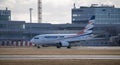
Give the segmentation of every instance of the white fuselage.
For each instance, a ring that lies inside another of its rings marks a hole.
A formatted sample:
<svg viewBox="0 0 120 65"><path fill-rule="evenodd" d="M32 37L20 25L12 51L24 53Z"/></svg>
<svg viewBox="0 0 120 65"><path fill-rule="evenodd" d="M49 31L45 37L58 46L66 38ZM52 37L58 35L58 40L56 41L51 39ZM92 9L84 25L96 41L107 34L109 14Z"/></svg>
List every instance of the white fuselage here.
<svg viewBox="0 0 120 65"><path fill-rule="evenodd" d="M32 38L31 41L33 44L39 45L52 44L57 44L57 46L58 48L62 46L65 46L69 48L71 47L70 44L70 42L74 42L83 40L87 40L92 39L91 35L93 31L92 31L94 26L93 23L94 25L95 16L93 15L88 22L88 23L85 28L76 34L48 34L38 35Z"/></svg>
<svg viewBox="0 0 120 65"><path fill-rule="evenodd" d="M55 44L60 42L63 41L69 42L73 41L86 40L91 38L86 35L82 35L72 34L44 34L42 35L38 35L32 38L31 41L33 44L41 45L48 44Z"/></svg>

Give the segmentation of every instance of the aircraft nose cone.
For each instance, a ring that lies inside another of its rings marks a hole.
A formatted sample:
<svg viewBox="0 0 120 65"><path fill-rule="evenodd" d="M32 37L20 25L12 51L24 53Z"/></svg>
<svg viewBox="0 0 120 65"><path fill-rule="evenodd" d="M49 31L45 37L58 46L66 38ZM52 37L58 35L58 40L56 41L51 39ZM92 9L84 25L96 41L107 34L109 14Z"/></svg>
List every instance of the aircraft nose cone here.
<svg viewBox="0 0 120 65"><path fill-rule="evenodd" d="M34 40L32 39L29 41L32 43L34 43Z"/></svg>

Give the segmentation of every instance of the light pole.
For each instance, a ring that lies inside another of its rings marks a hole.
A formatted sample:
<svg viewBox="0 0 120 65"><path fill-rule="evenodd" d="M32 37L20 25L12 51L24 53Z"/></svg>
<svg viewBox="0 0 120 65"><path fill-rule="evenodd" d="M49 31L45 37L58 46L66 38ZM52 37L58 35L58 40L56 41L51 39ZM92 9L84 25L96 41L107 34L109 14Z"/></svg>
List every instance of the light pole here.
<svg viewBox="0 0 120 65"><path fill-rule="evenodd" d="M42 21L42 0L38 0L38 23L41 23Z"/></svg>
<svg viewBox="0 0 120 65"><path fill-rule="evenodd" d="M30 8L29 7L30 15L30 23L32 23L32 10L34 9Z"/></svg>

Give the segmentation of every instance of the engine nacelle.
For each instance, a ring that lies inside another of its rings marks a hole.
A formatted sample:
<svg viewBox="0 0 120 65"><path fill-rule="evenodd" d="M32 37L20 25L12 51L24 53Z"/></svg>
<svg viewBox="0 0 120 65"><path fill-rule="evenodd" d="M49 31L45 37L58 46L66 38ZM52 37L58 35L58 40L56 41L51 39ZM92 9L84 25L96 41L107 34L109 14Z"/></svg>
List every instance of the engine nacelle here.
<svg viewBox="0 0 120 65"><path fill-rule="evenodd" d="M57 44L57 48L65 47L70 48L71 48L71 47L70 43L69 43L65 41L61 41L61 42Z"/></svg>
<svg viewBox="0 0 120 65"><path fill-rule="evenodd" d="M71 45L69 43L65 41L61 41L61 46L63 47L67 47Z"/></svg>

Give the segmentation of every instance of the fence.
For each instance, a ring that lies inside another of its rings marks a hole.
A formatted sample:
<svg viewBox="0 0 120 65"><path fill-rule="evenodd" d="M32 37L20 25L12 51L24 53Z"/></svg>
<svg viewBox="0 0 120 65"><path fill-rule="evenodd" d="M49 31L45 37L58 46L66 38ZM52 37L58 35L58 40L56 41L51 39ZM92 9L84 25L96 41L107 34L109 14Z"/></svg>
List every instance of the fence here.
<svg viewBox="0 0 120 65"><path fill-rule="evenodd" d="M28 41L27 41L0 41L0 46L29 46L27 47L32 46L34 45L30 42Z"/></svg>

